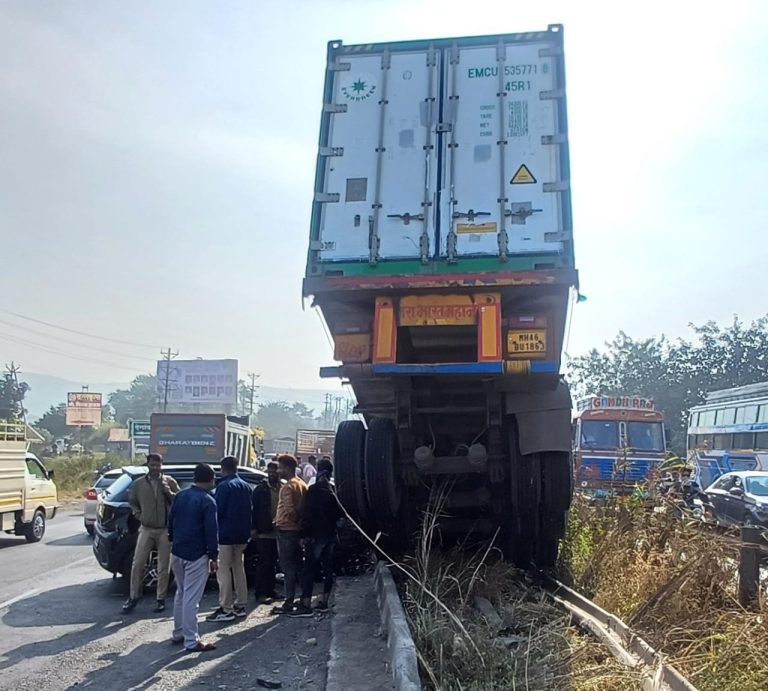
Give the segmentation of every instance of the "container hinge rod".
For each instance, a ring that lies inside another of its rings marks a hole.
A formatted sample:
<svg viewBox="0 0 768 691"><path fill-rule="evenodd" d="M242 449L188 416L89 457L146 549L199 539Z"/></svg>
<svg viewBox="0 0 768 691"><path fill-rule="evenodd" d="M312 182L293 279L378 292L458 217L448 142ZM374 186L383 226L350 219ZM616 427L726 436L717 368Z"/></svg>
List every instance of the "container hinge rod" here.
<svg viewBox="0 0 768 691"><path fill-rule="evenodd" d="M403 221L404 225L409 225L411 221L424 221L424 213L416 214L411 214L408 212L406 212L402 214L388 214L387 218L399 219Z"/></svg>
<svg viewBox="0 0 768 691"><path fill-rule="evenodd" d="M535 213L539 213L543 211L542 209L533 209L531 202L523 202L521 203L515 203L511 204L510 209L505 210L505 216L511 218L513 224L525 224L527 218L531 216Z"/></svg>
<svg viewBox="0 0 768 691"><path fill-rule="evenodd" d="M374 216L369 216L369 263L372 267L378 264L379 260L380 239L376 231L376 226Z"/></svg>
<svg viewBox="0 0 768 691"><path fill-rule="evenodd" d="M344 155L344 147L329 147L325 146L319 148L319 155L325 157L336 157Z"/></svg>
<svg viewBox="0 0 768 691"><path fill-rule="evenodd" d="M316 192L315 195L314 201L320 203L336 203L340 201L340 194L336 193Z"/></svg>
<svg viewBox="0 0 768 691"><path fill-rule="evenodd" d="M479 211L475 211L472 209L470 209L466 212L454 211L452 215L453 219L466 219L470 222L474 221L478 217L486 217L491 215L491 212Z"/></svg>
<svg viewBox="0 0 768 691"><path fill-rule="evenodd" d="M454 230L452 229L447 235L446 242L447 262L450 264L456 263L457 236Z"/></svg>
<svg viewBox="0 0 768 691"><path fill-rule="evenodd" d="M508 257L508 235L506 229L502 228L498 233L497 238L500 261L507 261Z"/></svg>
<svg viewBox="0 0 768 691"><path fill-rule="evenodd" d="M568 180L544 183L543 182L542 189L543 192L564 192L570 190L570 184Z"/></svg>
<svg viewBox="0 0 768 691"><path fill-rule="evenodd" d="M427 264L429 260L430 242L429 234L425 228L420 236L419 243L420 256L422 264Z"/></svg>
<svg viewBox="0 0 768 691"><path fill-rule="evenodd" d="M325 103L323 106L323 112L332 113L342 113L347 112L347 104L341 104Z"/></svg>

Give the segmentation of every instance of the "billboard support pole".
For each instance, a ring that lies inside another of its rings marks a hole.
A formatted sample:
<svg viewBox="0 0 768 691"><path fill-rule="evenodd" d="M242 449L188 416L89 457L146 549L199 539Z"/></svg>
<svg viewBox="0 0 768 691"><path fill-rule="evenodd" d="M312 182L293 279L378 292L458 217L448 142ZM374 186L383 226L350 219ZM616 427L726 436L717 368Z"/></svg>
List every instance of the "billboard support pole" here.
<svg viewBox="0 0 768 691"><path fill-rule="evenodd" d="M169 387L170 364L171 360L178 356L178 351L172 352L170 348L168 348L160 352L166 364L165 369L164 385L163 404L163 413L167 412L167 407Z"/></svg>

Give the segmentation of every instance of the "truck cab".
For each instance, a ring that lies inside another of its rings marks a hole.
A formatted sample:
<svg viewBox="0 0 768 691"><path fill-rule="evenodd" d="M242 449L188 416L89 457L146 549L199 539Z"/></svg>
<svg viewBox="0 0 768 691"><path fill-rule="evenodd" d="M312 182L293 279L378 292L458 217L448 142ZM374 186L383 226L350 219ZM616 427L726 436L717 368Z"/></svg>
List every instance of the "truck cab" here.
<svg viewBox="0 0 768 691"><path fill-rule="evenodd" d="M53 471L49 471L34 453L29 452L25 425L21 423L0 422L0 529L9 534L23 535L29 542L39 542L44 535L47 521L55 517L58 506L58 495L56 486L53 480Z"/></svg>

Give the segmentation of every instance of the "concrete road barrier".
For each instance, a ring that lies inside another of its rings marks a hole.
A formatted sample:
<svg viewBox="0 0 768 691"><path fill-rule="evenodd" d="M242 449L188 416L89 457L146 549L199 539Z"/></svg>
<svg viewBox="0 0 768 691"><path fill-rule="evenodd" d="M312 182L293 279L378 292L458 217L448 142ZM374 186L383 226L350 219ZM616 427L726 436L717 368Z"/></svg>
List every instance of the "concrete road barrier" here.
<svg viewBox="0 0 768 691"><path fill-rule="evenodd" d="M391 668L397 691L420 691L421 687L419 675L416 648L410 631L402 604L389 568L385 563L380 561L375 568L374 580L381 617L383 634L386 636Z"/></svg>

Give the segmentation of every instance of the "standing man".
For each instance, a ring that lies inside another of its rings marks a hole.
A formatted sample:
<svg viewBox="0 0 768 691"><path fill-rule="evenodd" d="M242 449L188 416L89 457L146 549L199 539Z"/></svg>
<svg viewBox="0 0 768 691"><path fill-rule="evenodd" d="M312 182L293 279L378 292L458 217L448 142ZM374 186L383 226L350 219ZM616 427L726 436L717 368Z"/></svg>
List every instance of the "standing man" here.
<svg viewBox="0 0 768 691"><path fill-rule="evenodd" d="M277 542L279 558L284 575L285 600L280 613L288 613L293 610L297 584L300 579L302 555L300 537L302 515L307 487L303 480L296 475L297 463L293 456L285 454L278 457L278 471L281 478L286 481L280 490L275 522L277 530Z"/></svg>
<svg viewBox="0 0 768 691"><path fill-rule="evenodd" d="M207 617L207 621L231 621L238 617L246 617L247 585L243 555L250 536L252 488L237 474L238 462L234 456L226 456L221 461L221 470L222 478L216 487L215 499L217 507L219 555L219 565L217 576L219 587L219 607ZM233 581L236 597L233 601Z"/></svg>
<svg viewBox="0 0 768 691"><path fill-rule="evenodd" d="M133 513L140 524L131 570L129 599L125 602L122 608L123 613L129 613L135 608L142 593L142 581L147 560L152 550L156 550L158 575L155 612L164 612L170 571L170 559L171 547L168 535L168 517L171 505L179 490L178 483L171 477L165 476L162 471L163 458L160 454L152 453L147 455L148 473L134 482L129 492L129 503Z"/></svg>
<svg viewBox="0 0 768 691"><path fill-rule="evenodd" d="M275 571L277 559L277 535L275 523L281 485L276 462L271 461L266 466L267 477L254 489L252 497L252 536L256 541L258 559L257 566L255 590L257 600L266 604L277 598L275 590Z"/></svg>
<svg viewBox="0 0 768 691"><path fill-rule="evenodd" d="M299 468L298 475L308 484L315 478L317 471L317 460L314 455L310 455L308 458L306 463L299 464Z"/></svg>
<svg viewBox="0 0 768 691"><path fill-rule="evenodd" d="M177 588L174 605L174 629L172 635L172 643L182 643L188 652L203 652L214 650L215 645L201 642L198 632L197 614L200 601L203 595L209 572L216 572L218 567L218 533L216 503L210 493L214 486L214 472L210 465L200 463L196 465L194 472L194 484L179 493L171 509L168 528L169 537L172 542L172 566Z"/></svg>
<svg viewBox="0 0 768 691"><path fill-rule="evenodd" d="M330 486L330 481L333 471L333 466L330 460L323 458L318 463L316 482L308 489L305 501L305 508L302 520L303 532L305 539L306 564L302 577L302 602L288 615L298 617L312 617L311 601L315 579L320 569L322 570L324 587L316 605L316 611L324 612L328 611L328 600L333 587L334 553L337 534L337 522L344 514Z"/></svg>

